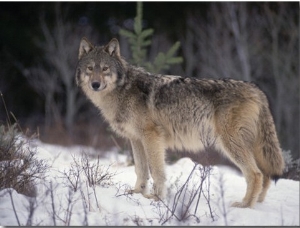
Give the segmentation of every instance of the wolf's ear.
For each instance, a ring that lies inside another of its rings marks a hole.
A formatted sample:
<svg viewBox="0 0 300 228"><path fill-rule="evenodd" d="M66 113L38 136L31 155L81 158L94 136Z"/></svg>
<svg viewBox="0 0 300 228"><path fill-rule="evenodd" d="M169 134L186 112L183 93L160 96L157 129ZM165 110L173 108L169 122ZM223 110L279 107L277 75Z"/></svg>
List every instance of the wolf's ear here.
<svg viewBox="0 0 300 228"><path fill-rule="evenodd" d="M119 57L120 55L120 49L118 40L115 38L113 38L105 47L105 51L112 56L115 55Z"/></svg>
<svg viewBox="0 0 300 228"><path fill-rule="evenodd" d="M80 44L79 51L78 59L80 60L83 56L91 51L94 47L87 39L88 38L83 37L81 40Z"/></svg>

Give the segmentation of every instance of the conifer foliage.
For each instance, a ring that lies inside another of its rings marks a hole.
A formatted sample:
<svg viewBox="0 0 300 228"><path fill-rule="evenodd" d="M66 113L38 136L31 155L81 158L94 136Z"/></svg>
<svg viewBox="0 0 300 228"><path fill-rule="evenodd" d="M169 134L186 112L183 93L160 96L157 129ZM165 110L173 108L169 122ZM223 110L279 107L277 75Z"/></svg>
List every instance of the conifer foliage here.
<svg viewBox="0 0 300 228"><path fill-rule="evenodd" d="M172 64L178 64L183 62L183 58L175 55L178 50L180 46L180 42L178 40L166 53L160 52L158 54L155 58L153 63L147 61L147 47L151 45L151 36L154 32L153 28L143 29L142 20L143 13L142 10L142 2L137 2L137 14L134 20L134 31L130 31L125 29L121 29L119 33L123 36L127 38L131 48L132 56L131 63L139 66L144 67L149 71L154 73L158 73L163 70L168 70Z"/></svg>

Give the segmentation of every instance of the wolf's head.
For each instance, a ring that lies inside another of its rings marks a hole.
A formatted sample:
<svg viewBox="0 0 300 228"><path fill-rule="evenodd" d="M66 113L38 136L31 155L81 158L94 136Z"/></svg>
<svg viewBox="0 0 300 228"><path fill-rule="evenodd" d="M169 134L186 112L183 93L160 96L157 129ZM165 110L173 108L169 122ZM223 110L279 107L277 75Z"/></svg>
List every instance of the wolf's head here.
<svg viewBox="0 0 300 228"><path fill-rule="evenodd" d="M77 85L82 87L83 90L90 90L95 92L106 91L106 92L111 91L120 85L124 84L124 77L127 69L126 62L122 58L120 54L120 49L118 40L114 38L105 46L97 47L99 46L93 46L86 38L82 38L79 48L79 53L78 57L79 59L76 72L76 79Z"/></svg>

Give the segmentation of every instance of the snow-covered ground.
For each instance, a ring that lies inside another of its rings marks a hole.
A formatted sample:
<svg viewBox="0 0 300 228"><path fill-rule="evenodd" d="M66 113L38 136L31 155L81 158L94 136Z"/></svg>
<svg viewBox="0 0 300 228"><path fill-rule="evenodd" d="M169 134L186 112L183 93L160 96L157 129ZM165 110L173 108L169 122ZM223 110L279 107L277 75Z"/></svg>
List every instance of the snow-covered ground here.
<svg viewBox="0 0 300 228"><path fill-rule="evenodd" d="M226 167L211 167L210 174L201 182L207 172L202 166L197 166L188 158L183 158L174 164L166 166L167 176L167 198L158 202L144 198L141 194L128 195L126 190L134 186L136 178L134 167L126 165L126 157L114 151L109 151L104 158L99 159L99 175L108 174L112 176L107 180L103 180L99 185L89 186L83 172L81 172L76 192L71 187L67 177L74 177L69 170L76 170L75 160L78 164L82 164L81 151L91 154L98 153L89 147L64 147L46 144L37 141L37 158L46 160L50 166L44 179L37 183L37 198L30 198L18 193L12 189L5 189L0 191L0 226L21 225L150 225L222 225L277 226L282 225L299 226L299 181L281 179L275 184L273 181L264 203L257 203L253 209L245 208L230 208L231 203L242 199L245 193L246 187L245 179L233 169ZM90 156L90 165L97 165L97 158ZM185 183L190 174L189 184ZM200 188L202 191L199 200L199 196ZM184 184L185 188L180 189ZM195 198L191 198L194 194Z"/></svg>

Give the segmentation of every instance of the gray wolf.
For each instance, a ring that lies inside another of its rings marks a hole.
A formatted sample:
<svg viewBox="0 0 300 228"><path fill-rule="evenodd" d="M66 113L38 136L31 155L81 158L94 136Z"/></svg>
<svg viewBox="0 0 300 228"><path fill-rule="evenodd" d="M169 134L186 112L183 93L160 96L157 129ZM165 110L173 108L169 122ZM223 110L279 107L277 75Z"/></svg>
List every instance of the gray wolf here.
<svg viewBox="0 0 300 228"><path fill-rule="evenodd" d="M76 78L77 84L91 101L101 112L103 116L116 133L130 140L132 148L137 178L135 186L130 193L142 193L145 197L159 200L165 196L165 150L168 148L180 150L186 150L197 153L209 147L214 147L239 167L246 179L247 187L245 196L241 202L235 202L231 206L240 207L253 207L257 201L263 202L272 179L278 178L283 174L284 163L273 120L265 94L255 85L251 83L229 79L218 80L206 79L198 79L178 76L155 74L148 73L142 68L131 65L121 56L119 44L117 39L112 39L106 46L94 46L84 37L80 43ZM152 193L147 193L147 182L151 173L153 180L153 189Z"/></svg>

